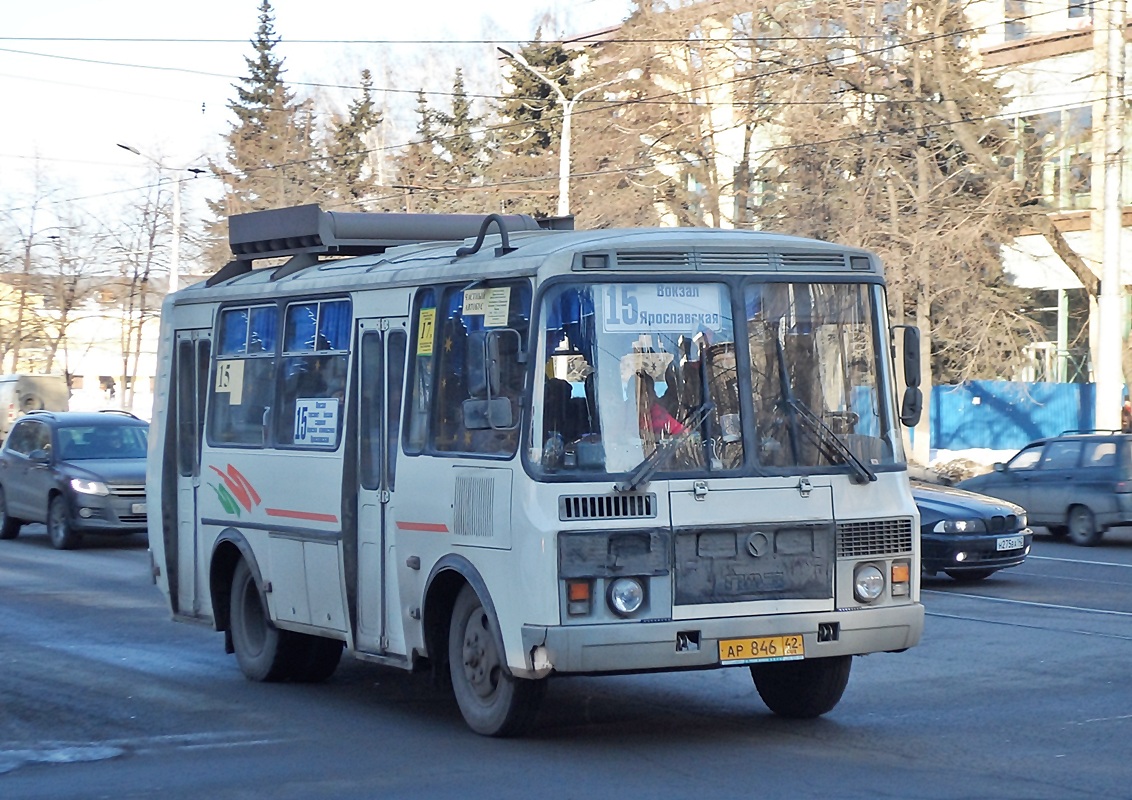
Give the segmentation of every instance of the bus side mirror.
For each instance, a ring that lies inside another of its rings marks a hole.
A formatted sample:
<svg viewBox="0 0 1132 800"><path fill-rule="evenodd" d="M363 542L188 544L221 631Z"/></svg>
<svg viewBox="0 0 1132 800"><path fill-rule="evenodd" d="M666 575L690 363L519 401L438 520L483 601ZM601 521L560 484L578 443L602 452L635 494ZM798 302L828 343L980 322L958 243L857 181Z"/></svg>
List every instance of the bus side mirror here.
<svg viewBox="0 0 1132 800"><path fill-rule="evenodd" d="M472 398L464 401L462 405L463 425L468 430L491 429L499 430L512 428L514 424L511 401L505 397L496 397L489 399L480 399Z"/></svg>
<svg viewBox="0 0 1132 800"><path fill-rule="evenodd" d="M904 381L908 387L919 387L921 382L920 339L920 331L914 326L897 326L903 329L903 359Z"/></svg>
<svg viewBox="0 0 1132 800"><path fill-rule="evenodd" d="M918 387L912 386L908 386L905 390L901 404L900 417L902 424L908 427L914 427L920 420L922 409L922 392Z"/></svg>

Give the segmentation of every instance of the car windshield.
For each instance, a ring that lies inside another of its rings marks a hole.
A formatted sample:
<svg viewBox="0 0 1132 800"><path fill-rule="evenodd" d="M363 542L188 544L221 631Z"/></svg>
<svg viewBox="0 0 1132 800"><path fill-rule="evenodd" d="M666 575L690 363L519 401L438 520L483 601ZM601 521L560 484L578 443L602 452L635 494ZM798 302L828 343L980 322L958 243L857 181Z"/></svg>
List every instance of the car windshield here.
<svg viewBox="0 0 1132 800"><path fill-rule="evenodd" d="M61 459L70 461L100 459L131 459L146 458L148 428L140 425L117 425L99 424L67 426L58 429L57 438Z"/></svg>

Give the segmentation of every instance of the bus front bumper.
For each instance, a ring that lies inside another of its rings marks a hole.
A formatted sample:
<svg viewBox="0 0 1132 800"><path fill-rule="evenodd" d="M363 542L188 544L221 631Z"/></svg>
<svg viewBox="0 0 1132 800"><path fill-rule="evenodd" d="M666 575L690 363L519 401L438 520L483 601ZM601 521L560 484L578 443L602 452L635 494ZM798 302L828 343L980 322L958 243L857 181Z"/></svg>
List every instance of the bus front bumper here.
<svg viewBox="0 0 1132 800"><path fill-rule="evenodd" d="M743 617L653 622L633 622L555 627L524 625L522 631L526 669L511 669L517 677L542 678L553 672L582 674L692 669L729 666L721 661L719 641L756 637L802 635L806 658L899 651L917 644L924 626L924 608L919 602L857 611L793 614L774 617Z"/></svg>

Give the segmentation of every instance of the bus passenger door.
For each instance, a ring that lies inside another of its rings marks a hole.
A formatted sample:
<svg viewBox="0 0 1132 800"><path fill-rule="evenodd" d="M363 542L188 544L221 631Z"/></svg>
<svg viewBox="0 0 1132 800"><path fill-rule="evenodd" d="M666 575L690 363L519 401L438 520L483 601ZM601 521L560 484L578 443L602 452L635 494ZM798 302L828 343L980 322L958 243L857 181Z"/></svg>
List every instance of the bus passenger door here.
<svg viewBox="0 0 1132 800"><path fill-rule="evenodd" d="M199 567L203 556L198 552L197 495L201 485L201 450L207 393L211 343L211 332L207 330L176 331L175 390L176 437L177 469L175 506L177 539L174 555L166 548L167 558L176 557L176 590L170 585L170 591L175 597L178 614L197 616L201 613L201 598L207 590L203 572Z"/></svg>
<svg viewBox="0 0 1132 800"><path fill-rule="evenodd" d="M389 608L398 608L393 555L394 544L390 535L388 510L396 485L396 467L400 436L400 414L407 353L407 319L372 319L359 321L358 440L358 567L357 572L358 624L356 648L365 652L399 654L405 652L401 625L389 625Z"/></svg>

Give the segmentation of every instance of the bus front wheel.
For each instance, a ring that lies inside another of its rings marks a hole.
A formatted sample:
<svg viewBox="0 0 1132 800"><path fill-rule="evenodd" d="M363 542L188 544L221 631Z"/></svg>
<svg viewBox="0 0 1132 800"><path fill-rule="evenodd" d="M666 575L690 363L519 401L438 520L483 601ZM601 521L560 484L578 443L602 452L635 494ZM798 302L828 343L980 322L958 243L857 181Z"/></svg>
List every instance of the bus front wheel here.
<svg viewBox="0 0 1132 800"><path fill-rule="evenodd" d="M230 623L233 647L240 668L249 680L269 682L278 681L287 677L291 660L287 651L288 634L275 627L268 619L255 578L246 562L242 559L234 571L231 590Z"/></svg>
<svg viewBox="0 0 1132 800"><path fill-rule="evenodd" d="M521 735L533 721L545 691L545 680L517 679L509 673L488 613L474 590L466 584L461 590L454 604L448 638L448 656L452 684L457 703L466 722L472 730L483 735L501 737Z"/></svg>
<svg viewBox="0 0 1132 800"><path fill-rule="evenodd" d="M770 710L779 716L802 719L818 717L832 710L840 700L847 685L851 668L851 655L833 657L755 664L750 665L751 674L758 693Z"/></svg>

